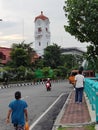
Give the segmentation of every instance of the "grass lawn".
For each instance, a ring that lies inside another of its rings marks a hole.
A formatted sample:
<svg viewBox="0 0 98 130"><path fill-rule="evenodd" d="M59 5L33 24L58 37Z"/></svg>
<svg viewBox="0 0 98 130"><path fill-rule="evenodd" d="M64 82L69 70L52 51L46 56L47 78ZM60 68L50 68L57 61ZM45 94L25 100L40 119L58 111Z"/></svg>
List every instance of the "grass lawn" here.
<svg viewBox="0 0 98 130"><path fill-rule="evenodd" d="M83 126L83 130L95 130L95 125L89 125L87 126ZM72 130L76 128L72 127L67 127L69 128L65 127L66 128L62 127L59 127L58 130ZM81 130L81 129L80 128L80 130Z"/></svg>

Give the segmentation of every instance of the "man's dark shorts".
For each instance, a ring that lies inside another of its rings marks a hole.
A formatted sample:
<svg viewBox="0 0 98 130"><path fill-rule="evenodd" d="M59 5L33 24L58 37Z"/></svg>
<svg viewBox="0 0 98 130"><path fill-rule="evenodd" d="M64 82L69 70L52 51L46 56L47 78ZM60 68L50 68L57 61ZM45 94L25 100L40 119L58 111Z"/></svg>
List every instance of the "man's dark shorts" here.
<svg viewBox="0 0 98 130"><path fill-rule="evenodd" d="M14 125L15 130L24 130L24 126L19 125L15 124Z"/></svg>

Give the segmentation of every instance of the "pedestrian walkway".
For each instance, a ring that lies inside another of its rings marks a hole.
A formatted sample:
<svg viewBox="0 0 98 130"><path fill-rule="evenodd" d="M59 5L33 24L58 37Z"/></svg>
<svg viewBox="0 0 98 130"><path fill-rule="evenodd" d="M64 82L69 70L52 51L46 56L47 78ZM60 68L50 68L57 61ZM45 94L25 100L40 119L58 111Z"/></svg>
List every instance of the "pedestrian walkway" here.
<svg viewBox="0 0 98 130"><path fill-rule="evenodd" d="M82 104L76 103L75 102L75 91L73 90L71 94L69 96L64 106L57 119L54 125L53 130L57 130L57 128L61 126L62 127L66 127L66 130L85 130L84 127L84 126L95 123L91 121L91 117L89 112L86 100L84 94L83 96L83 100Z"/></svg>

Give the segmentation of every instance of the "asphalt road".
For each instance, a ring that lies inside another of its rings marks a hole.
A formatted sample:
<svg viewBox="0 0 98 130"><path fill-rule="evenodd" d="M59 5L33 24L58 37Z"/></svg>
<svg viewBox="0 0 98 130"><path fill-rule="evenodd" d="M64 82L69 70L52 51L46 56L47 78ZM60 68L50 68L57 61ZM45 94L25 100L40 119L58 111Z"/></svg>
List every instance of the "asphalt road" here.
<svg viewBox="0 0 98 130"><path fill-rule="evenodd" d="M66 100L68 95L72 88L70 84L66 81L65 80L61 82L52 83L52 90L47 92L44 84L35 85L18 87L13 86L12 88L0 89L0 130L13 130L13 127L11 123L7 124L5 122L8 109L8 105L10 101L14 99L14 94L17 90L21 91L22 95L22 98L24 101L25 99L28 104L28 110L29 118L30 130L51 130L54 122L57 116Z"/></svg>

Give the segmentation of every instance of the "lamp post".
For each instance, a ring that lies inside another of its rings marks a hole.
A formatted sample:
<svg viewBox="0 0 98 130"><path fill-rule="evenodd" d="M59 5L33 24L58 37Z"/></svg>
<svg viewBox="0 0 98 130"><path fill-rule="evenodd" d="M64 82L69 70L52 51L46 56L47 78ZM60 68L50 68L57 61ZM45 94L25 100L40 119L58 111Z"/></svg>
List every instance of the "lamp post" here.
<svg viewBox="0 0 98 130"><path fill-rule="evenodd" d="M0 64L1 64L2 58L0 55ZM4 20L0 19L0 22ZM2 65L0 65L0 66L1 66Z"/></svg>

